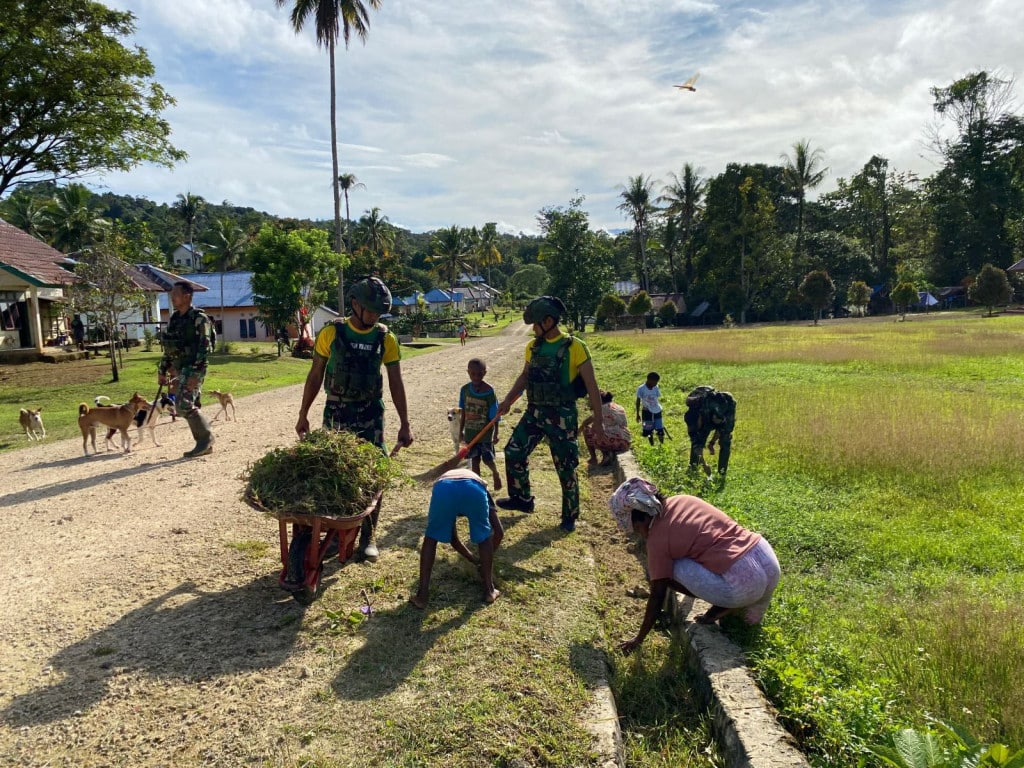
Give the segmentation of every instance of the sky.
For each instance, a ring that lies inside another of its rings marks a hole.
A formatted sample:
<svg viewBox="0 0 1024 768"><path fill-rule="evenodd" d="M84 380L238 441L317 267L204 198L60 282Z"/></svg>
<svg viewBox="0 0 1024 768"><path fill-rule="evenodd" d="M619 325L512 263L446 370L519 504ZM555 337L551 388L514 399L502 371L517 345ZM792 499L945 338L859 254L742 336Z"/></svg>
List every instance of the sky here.
<svg viewBox="0 0 1024 768"><path fill-rule="evenodd" d="M394 224L417 232L496 221L502 231L537 233L537 212L582 196L593 227L615 230L629 226L618 197L631 176L651 176L658 192L689 162L708 179L732 162L778 164L800 139L822 150L828 176L817 192L834 190L838 178L851 178L876 153L890 160L890 168L929 176L938 166L925 132L934 120L930 90L982 69L1012 77L1024 75L1024 3L1016 0L813 0L807 2L707 0L491 0L381 0L364 45L357 37L337 54L338 137L341 173L354 173L365 188L350 192L352 219L375 206ZM86 180L91 187L168 203L184 191L281 216L332 218L328 55L316 45L311 23L298 35L289 22L290 1L281 9L271 0L106 0L136 15L134 43L146 49L156 69L156 79L178 102L164 114L172 126L172 142L190 156L171 171L154 165ZM699 72L695 93L673 88Z"/></svg>

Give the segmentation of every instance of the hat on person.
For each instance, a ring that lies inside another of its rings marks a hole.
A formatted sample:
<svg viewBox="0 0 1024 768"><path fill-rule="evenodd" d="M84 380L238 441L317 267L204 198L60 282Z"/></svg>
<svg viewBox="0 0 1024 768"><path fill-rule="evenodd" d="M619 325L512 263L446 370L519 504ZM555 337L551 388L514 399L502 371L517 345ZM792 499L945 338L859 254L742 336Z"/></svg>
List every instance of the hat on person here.
<svg viewBox="0 0 1024 768"><path fill-rule="evenodd" d="M526 307L523 315L524 323L528 325L535 323L539 323L546 317L551 316L558 322L566 312L566 308L562 300L553 296L545 295L533 299Z"/></svg>
<svg viewBox="0 0 1024 768"><path fill-rule="evenodd" d="M639 477L633 477L622 483L613 494L609 501L609 505L612 515L619 527L624 531L632 531L632 510L640 510L653 518L662 512L662 504L657 498L657 486Z"/></svg>

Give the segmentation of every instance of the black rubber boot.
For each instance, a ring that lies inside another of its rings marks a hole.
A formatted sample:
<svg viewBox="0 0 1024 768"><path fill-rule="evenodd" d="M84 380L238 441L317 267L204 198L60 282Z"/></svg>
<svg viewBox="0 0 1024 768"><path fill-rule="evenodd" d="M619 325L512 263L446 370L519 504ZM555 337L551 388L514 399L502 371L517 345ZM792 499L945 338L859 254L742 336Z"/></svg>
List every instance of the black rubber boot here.
<svg viewBox="0 0 1024 768"><path fill-rule="evenodd" d="M209 424L205 418L199 410L192 410L186 418L186 419L196 443L195 447L189 451L183 452L183 457L192 458L207 455L212 453L214 439L209 427Z"/></svg>

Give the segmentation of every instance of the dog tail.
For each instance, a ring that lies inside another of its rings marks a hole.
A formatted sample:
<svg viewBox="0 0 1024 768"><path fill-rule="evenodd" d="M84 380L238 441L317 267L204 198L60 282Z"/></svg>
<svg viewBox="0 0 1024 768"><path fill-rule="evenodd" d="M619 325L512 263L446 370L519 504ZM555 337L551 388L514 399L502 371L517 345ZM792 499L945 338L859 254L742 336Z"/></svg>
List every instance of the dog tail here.
<svg viewBox="0 0 1024 768"><path fill-rule="evenodd" d="M94 397L94 401L97 406L105 404L110 402L110 397L101 395Z"/></svg>
<svg viewBox="0 0 1024 768"><path fill-rule="evenodd" d="M78 412L79 418L89 412L89 407L85 402L80 403Z"/></svg>

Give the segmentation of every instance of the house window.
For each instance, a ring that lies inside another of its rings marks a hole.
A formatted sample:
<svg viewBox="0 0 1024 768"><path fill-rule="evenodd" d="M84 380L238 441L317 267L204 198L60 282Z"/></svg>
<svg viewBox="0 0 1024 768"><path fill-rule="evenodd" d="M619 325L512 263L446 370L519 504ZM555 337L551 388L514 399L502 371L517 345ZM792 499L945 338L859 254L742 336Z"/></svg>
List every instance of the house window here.
<svg viewBox="0 0 1024 768"><path fill-rule="evenodd" d="M22 326L21 311L18 306L20 294L15 292L0 292L0 330L20 330Z"/></svg>
<svg viewBox="0 0 1024 768"><path fill-rule="evenodd" d="M253 319L240 319L240 337L243 339L256 338L256 321L254 317Z"/></svg>

